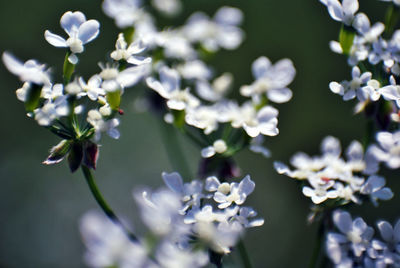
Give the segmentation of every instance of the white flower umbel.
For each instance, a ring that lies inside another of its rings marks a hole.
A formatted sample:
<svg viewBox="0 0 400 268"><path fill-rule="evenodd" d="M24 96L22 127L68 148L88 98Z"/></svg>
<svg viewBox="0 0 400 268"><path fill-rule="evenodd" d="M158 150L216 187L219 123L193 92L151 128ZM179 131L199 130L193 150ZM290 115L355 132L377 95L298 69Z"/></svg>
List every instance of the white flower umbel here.
<svg viewBox="0 0 400 268"><path fill-rule="evenodd" d="M100 25L98 21L93 19L87 21L85 16L82 12L78 11L74 12L69 11L64 13L60 21L61 26L70 37L66 40L60 36L52 33L48 30L45 31L45 39L52 45L56 47L68 47L72 53L69 58L69 61L73 64L77 64L77 58L75 54L84 52L84 45L96 38L100 31L99 30Z"/></svg>
<svg viewBox="0 0 400 268"><path fill-rule="evenodd" d="M2 55L2 59L4 64L10 72L19 77L22 82L26 82L31 83L38 85L51 85L49 74L45 66L39 63L35 60L29 60L24 63L21 62L8 52L4 52Z"/></svg>
<svg viewBox="0 0 400 268"><path fill-rule="evenodd" d="M306 153L297 153L291 158L291 163L296 169L291 171L288 166L279 162L275 162L275 168L277 172L299 180L306 180L311 186L303 186L303 194L311 198L314 204L320 204L324 202L328 199L337 199L344 203L352 202L357 203L361 203L360 195L366 195L375 203L377 199L386 200L390 199L390 189L384 187L385 181L382 177L379 181L376 180L377 176L371 176L366 183L366 178L363 174L367 175L374 174L378 169L376 159L368 152L364 154L362 146L359 142L355 141L351 143L346 151L346 160L341 157L341 148L339 140L330 136L324 139L321 145L322 156L309 157Z"/></svg>
<svg viewBox="0 0 400 268"><path fill-rule="evenodd" d="M343 0L341 4L338 0L320 0L320 2L327 6L328 11L331 17L335 20L343 23L348 26L352 24L355 14L358 10L359 9L359 5L358 0Z"/></svg>
<svg viewBox="0 0 400 268"><path fill-rule="evenodd" d="M250 85L242 86L239 92L244 96L259 99L264 94L272 101L278 103L283 103L289 101L292 96L292 91L287 86L293 81L296 71L291 60L287 59L283 59L272 65L270 61L267 57L262 56L255 60L252 65L252 71L253 75L256 80Z"/></svg>

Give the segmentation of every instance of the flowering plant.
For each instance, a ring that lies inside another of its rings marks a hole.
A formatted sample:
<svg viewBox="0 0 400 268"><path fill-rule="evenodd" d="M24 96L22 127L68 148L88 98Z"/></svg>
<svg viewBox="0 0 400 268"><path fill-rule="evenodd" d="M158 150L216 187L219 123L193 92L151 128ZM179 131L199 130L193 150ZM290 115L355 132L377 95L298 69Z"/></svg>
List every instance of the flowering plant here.
<svg viewBox="0 0 400 268"><path fill-rule="evenodd" d="M80 169L94 198L103 212L90 211L81 218L80 229L86 249L84 260L89 267L202 267L210 264L219 267L231 265L237 257L245 268L253 266L243 241L247 228L264 226L264 221L248 203L250 194L260 191L258 176L241 174L239 153L249 150L270 158L271 152L263 145L281 132L278 127L279 108L296 96L296 90L289 89L296 75L294 64L289 58L271 60L265 56L255 56L248 68L241 66L241 71L247 71L253 78L238 84L234 75L220 67L213 59L219 54L238 49L244 43L245 34L241 26L245 16L239 8L222 6L211 16L201 12L193 12L181 25L165 27L156 20L161 16L171 19L185 8L179 0L145 2L134 0L105 0L102 4L103 12L116 23L114 47L109 50L99 68L87 75L84 56L101 35L101 25L97 19L89 19L80 11L67 11L61 16L60 24L67 37L56 34L56 29L44 30L44 37L49 45L66 51L62 71L58 77L53 70L35 60L21 61L8 51L1 54L5 67L22 81L22 87L16 90L17 99L24 103L27 115L59 138L42 164L53 165L66 161L72 174ZM357 99L355 111L366 115L369 128L363 142L353 141L342 156L340 141L329 135L321 144L322 156L311 157L304 153L298 153L291 160L294 170L282 162L274 162L276 171L297 180L305 196L311 199L312 204L309 222L320 224L315 251L309 264L315 267L329 260L337 266L399 266L398 235L398 222L392 225L384 220L377 224L382 237L373 239L373 231L361 217L353 220L347 209L370 202L376 206L393 198L395 192L378 170L383 164L392 169L399 168L397 134L399 95L396 79L398 75L397 42L395 28L398 2L390 3L387 21L372 25L365 13L358 13L358 0L321 0L332 18L342 24L338 41L330 42L331 50L346 56L352 69L352 80L329 83L330 90L348 100ZM136 187L133 192L143 228L132 228L132 223L119 215L108 203L98 187L94 175L99 168L99 152L106 150L104 132L114 139L120 138L127 113L126 102L133 103L134 109L149 112L159 123L168 157L175 172L162 172L164 187L153 190L149 187ZM180 135L193 145L198 164L194 176L192 159L189 165L180 143Z"/></svg>

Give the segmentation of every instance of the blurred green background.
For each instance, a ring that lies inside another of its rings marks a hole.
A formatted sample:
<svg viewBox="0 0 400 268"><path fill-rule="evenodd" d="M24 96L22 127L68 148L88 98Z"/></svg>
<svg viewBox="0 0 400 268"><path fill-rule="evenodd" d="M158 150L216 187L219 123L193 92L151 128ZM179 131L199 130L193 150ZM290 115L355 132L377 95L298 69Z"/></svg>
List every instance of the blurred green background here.
<svg viewBox="0 0 400 268"><path fill-rule="evenodd" d="M327 84L333 80L339 81L350 78L350 70L344 58L331 52L328 47L329 40L336 39L340 25L330 19L325 7L316 0L288 0L284 1L266 0L185 0L185 10L177 21L183 22L194 10L202 10L212 15L221 5L229 5L241 8L245 15L243 27L246 33L246 40L236 52L224 51L213 61L219 70L230 71L234 74L236 87L253 81L250 69L251 64L257 57L264 55L275 61L287 57L293 60L298 74L290 87L295 95L289 103L275 106L280 110L279 123L280 135L267 139L267 145L273 153L272 159L265 159L261 156L247 151L241 152L236 158L243 175L250 173L257 186L249 202L266 220L263 227L249 230L245 241L255 267L306 267L310 258L315 237L316 226L306 224L310 201L304 197L295 182L284 176L277 175L272 166L274 159L288 163L290 156L299 150L312 154L318 153L320 141L327 135L339 137L345 148L353 138L361 140L364 134L365 124L363 116L352 116L354 102L344 103L340 97L330 92ZM0 119L1 123L0 142L0 267L84 267L82 259L84 248L80 239L78 220L83 213L97 206L80 172L71 175L65 162L55 166L44 166L40 163L45 159L49 148L59 142L57 138L25 116L23 105L15 98L15 90L22 84L0 64ZM126 93L123 106L126 113L121 120L121 139L116 141L104 136L96 174L99 187L116 212L132 222L137 231L141 229L136 208L131 195L131 189L144 184L156 187L162 184L160 175L162 171L172 171L159 131L159 122L150 114L135 114L131 100L136 90L132 89ZM60 73L65 51L50 46L42 36L46 29L62 34L58 19L67 10L78 10L101 22L101 36L85 48L78 71L87 78L98 70L97 62L105 60L104 55L113 49L118 32L112 21L102 13L100 1L63 0L20 0L8 1L0 0L0 51L9 50L23 60L34 58L52 67L54 75ZM385 172L388 176L388 183L396 194L393 200L381 204L379 208L366 205L354 209L355 215L362 215L372 224L381 217L394 221L399 215L399 200L400 184L396 172ZM374 0L361 0L361 8L373 21L382 20L387 4ZM199 158L199 150L180 137L194 174Z"/></svg>

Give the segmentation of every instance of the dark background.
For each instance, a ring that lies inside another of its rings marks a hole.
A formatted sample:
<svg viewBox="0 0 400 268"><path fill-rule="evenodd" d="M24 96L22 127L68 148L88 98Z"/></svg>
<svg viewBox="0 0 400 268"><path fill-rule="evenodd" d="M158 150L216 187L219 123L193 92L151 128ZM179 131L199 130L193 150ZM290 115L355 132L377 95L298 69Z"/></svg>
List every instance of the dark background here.
<svg viewBox="0 0 400 268"><path fill-rule="evenodd" d="M330 92L328 85L331 80L339 81L350 78L350 68L343 57L330 52L327 42L337 38L340 25L330 18L325 7L316 0L301 1L297 0L275 1L271 0L200 0L192 1L186 0L184 14L174 22L183 22L194 10L202 10L212 15L221 5L229 5L241 8L245 15L243 28L246 32L246 40L237 51L223 51L214 61L216 68L234 73L236 87L253 82L250 65L257 57L264 55L275 61L287 57L293 60L297 73L295 80L290 87L295 95L289 103L275 106L280 110L279 123L280 135L267 139L267 145L273 153L272 159L265 159L261 156L247 151L241 152L236 159L244 174L250 174L258 186L248 201L265 219L265 226L248 231L245 241L255 267L306 267L310 258L315 237L316 226L306 224L310 201L302 195L301 190L293 180L284 176L277 175L272 166L274 160L288 162L291 155L300 150L312 154L318 153L320 141L328 134L338 137L345 148L352 139L362 140L366 123L363 116L352 116L354 102L344 103L340 97ZM57 138L25 116L23 104L16 99L15 90L22 84L0 64L0 126L0 267L83 267L82 257L84 250L79 234L78 221L83 213L97 207L81 173L71 174L64 162L55 166L42 166L49 148L59 142ZM96 174L98 184L105 196L117 213L132 221L140 233L141 227L136 208L131 196L131 189L144 184L156 187L162 184L160 175L162 171L172 171L159 131L159 122L150 114L135 114L131 100L135 93L135 88L126 91L123 106L126 112L120 123L121 139L116 141L104 136ZM118 31L111 20L102 14L100 1L22 0L6 1L0 0L0 51L9 50L23 60L34 58L53 67L53 74L60 74L65 51L50 46L42 37L46 28L61 35L59 20L64 11L79 10L85 13L88 19L94 18L101 22L101 32L100 37L86 47L86 51L80 58L79 72L87 78L98 70L97 62L104 61L104 54L113 50ZM366 204L355 209L355 215L363 215L371 225L382 216L392 222L398 217L398 195L392 201L383 203L378 209ZM366 12L373 21L382 20L387 4L374 0L362 0L361 10ZM199 157L199 151L180 136L187 157L194 173ZM388 183L397 195L400 190L397 172L389 174ZM162 19L166 23L171 21Z"/></svg>

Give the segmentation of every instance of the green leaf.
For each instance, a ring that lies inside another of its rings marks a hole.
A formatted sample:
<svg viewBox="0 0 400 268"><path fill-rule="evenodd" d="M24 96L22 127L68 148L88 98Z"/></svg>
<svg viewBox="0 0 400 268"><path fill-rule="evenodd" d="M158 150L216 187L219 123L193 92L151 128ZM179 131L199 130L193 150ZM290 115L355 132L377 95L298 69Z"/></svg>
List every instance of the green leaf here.
<svg viewBox="0 0 400 268"><path fill-rule="evenodd" d="M70 150L72 141L70 140L62 140L60 143L50 149L50 154L44 162L43 160L43 164L50 165L55 164L61 162Z"/></svg>
<svg viewBox="0 0 400 268"><path fill-rule="evenodd" d="M352 28L343 24L340 31L339 38L339 42L343 51L344 56L345 55L349 55L350 52L352 47L355 36L355 30Z"/></svg>
<svg viewBox="0 0 400 268"><path fill-rule="evenodd" d="M71 149L68 156L68 161L71 172L75 172L80 166L82 162L83 156L83 151L82 144L79 142L75 142L73 143L72 144Z"/></svg>

